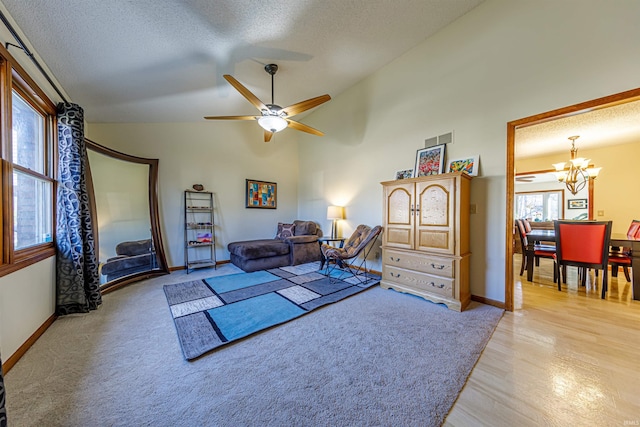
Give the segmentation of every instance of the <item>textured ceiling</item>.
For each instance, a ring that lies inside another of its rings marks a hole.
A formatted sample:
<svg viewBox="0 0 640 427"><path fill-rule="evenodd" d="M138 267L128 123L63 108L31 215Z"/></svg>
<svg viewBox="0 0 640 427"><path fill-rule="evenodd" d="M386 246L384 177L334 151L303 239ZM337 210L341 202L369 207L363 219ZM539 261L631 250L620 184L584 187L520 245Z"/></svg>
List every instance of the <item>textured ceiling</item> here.
<svg viewBox="0 0 640 427"><path fill-rule="evenodd" d="M263 69L265 64L276 63L281 67L275 77L275 103L284 106L326 93L334 97L413 47L479 4L483 0L375 0L359 1L337 0L283 0L272 2L260 0L0 0L34 49L40 55L71 100L84 107L88 122L147 122L202 121L205 115L255 114L256 110L222 78L222 74L231 74L266 103L271 101L271 78ZM19 56L20 52L13 48L12 55Z"/></svg>
<svg viewBox="0 0 640 427"><path fill-rule="evenodd" d="M636 101L572 116L516 130L516 137L515 154L516 158L526 158L547 155L562 152L566 153L568 159L571 146L571 142L568 138L575 135L579 136L575 143L579 154L581 149L640 142L640 101Z"/></svg>

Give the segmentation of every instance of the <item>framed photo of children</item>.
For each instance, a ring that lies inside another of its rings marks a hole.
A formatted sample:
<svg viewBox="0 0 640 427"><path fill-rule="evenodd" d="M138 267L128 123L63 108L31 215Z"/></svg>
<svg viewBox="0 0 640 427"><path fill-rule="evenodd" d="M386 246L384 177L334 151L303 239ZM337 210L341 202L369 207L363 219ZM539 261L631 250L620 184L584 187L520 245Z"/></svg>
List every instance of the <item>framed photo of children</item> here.
<svg viewBox="0 0 640 427"><path fill-rule="evenodd" d="M441 144L427 148L417 150L414 172L414 177L418 177L432 175L436 175L444 172L444 167L445 145Z"/></svg>
<svg viewBox="0 0 640 427"><path fill-rule="evenodd" d="M277 209L277 184L273 182L269 182L247 179L246 180L246 208L256 208Z"/></svg>
<svg viewBox="0 0 640 427"><path fill-rule="evenodd" d="M477 176L479 167L479 157L478 155L472 156L451 160L448 163L447 172L456 172L461 171L465 172L471 176Z"/></svg>

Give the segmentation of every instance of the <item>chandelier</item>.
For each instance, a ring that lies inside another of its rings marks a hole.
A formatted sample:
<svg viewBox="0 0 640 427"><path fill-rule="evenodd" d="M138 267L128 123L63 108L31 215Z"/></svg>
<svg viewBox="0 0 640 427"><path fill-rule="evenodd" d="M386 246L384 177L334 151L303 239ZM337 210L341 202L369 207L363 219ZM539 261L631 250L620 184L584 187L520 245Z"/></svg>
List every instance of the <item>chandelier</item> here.
<svg viewBox="0 0 640 427"><path fill-rule="evenodd" d="M590 159L577 157L577 149L575 146L575 141L580 136L572 136L568 138L572 142L571 151L571 157L569 162L562 162L553 164L556 170L555 174L559 182L564 182L568 190L574 195L584 188L589 179L593 180L597 177L601 169L600 167L596 168L589 168Z"/></svg>

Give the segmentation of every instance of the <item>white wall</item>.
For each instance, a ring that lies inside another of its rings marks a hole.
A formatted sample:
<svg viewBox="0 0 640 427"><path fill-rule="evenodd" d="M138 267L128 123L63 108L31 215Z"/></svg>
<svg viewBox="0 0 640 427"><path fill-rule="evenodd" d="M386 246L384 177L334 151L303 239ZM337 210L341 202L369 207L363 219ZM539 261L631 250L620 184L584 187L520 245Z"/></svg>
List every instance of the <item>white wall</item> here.
<svg viewBox="0 0 640 427"><path fill-rule="evenodd" d="M395 171L413 167L416 149L423 148L424 139L454 130L455 142L447 146L447 158L480 154L480 176L472 181L472 203L477 204L478 213L471 216L471 293L504 302L506 198L506 124L510 121L638 87L640 71L640 28L635 21L640 14L640 2L587 0L581 2L488 0L435 35L339 96L308 117L306 123L327 133L321 144L306 136L301 136L300 160L299 208L300 216L321 216L327 204L345 202L349 227L362 223L381 223L381 181L393 179Z"/></svg>
<svg viewBox="0 0 640 427"><path fill-rule="evenodd" d="M271 238L275 236L278 222L290 222L297 218L298 176L298 150L294 135L299 132L289 129L275 135L270 143L264 143L262 130L255 122L203 122L196 123L89 124L86 129L87 137L98 143L131 155L159 159L159 211L168 264L172 267L184 265L184 214L183 191L196 183L204 185L205 190L214 192L216 235L217 240L216 249L218 260L229 260L227 244L233 241L261 238ZM277 209L245 209L245 178L277 182ZM304 217L316 221L321 217Z"/></svg>
<svg viewBox="0 0 640 427"><path fill-rule="evenodd" d="M6 276L0 278L0 352L5 362L55 311L55 257L52 257Z"/></svg>

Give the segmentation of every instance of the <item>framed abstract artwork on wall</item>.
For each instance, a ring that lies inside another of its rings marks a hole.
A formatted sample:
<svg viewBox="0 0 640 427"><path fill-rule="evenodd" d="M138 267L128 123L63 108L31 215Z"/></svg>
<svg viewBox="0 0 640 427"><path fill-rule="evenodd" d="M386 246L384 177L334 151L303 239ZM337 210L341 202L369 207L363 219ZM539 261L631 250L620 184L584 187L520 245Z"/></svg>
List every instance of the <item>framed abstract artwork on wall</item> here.
<svg viewBox="0 0 640 427"><path fill-rule="evenodd" d="M268 182L250 179L246 179L246 208L256 208L277 209L277 184L273 182Z"/></svg>

